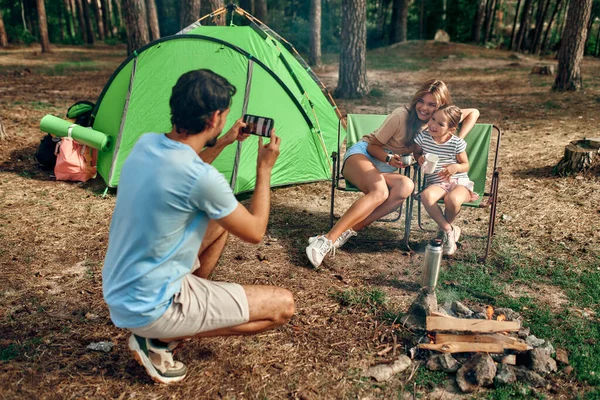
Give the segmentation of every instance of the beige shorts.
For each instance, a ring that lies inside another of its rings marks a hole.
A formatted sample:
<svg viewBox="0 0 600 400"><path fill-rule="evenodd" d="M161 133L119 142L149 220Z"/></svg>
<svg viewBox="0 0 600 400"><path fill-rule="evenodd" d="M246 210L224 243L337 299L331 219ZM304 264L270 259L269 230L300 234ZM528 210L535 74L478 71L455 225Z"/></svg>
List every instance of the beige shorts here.
<svg viewBox="0 0 600 400"><path fill-rule="evenodd" d="M129 330L139 336L149 338L172 338L193 336L199 333L211 331L218 329L240 325L249 321L249 307L245 291L241 285L233 283L211 281L189 274L182 281L181 291L173 296L172 303L163 315L152 323L144 327Z"/></svg>

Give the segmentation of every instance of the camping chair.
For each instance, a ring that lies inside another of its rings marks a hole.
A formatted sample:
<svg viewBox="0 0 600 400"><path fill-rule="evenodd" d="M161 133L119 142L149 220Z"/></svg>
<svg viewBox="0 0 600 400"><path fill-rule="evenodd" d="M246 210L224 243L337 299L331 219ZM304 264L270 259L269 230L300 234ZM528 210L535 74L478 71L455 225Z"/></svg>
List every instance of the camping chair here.
<svg viewBox="0 0 600 400"><path fill-rule="evenodd" d="M489 124L476 124L465 138L467 145L466 152L468 156L470 167L468 174L470 179L474 182L474 190L479 196L478 200L468 203L464 203L462 207L474 207L485 208L490 207L490 219L488 224L487 241L485 252L483 260L487 258L494 233L497 203L499 176L501 168L497 166L501 135L501 130L497 126ZM497 137L493 159L489 160L489 155L492 133L493 129L497 131ZM485 192L488 163L493 160L493 167L489 192ZM417 194L413 196L418 200L418 226L423 230L428 230L423 228L420 197ZM418 178L418 194L425 188L425 181L422 177L421 171L419 169ZM437 203L443 204L443 200Z"/></svg>
<svg viewBox="0 0 600 400"><path fill-rule="evenodd" d="M347 125L346 148L349 148L358 141L366 134L371 133L383 123L388 115L348 114L346 117ZM339 157L342 143L341 139L342 123L341 118L338 127L338 147L337 152L332 152L333 167L331 193L330 218L330 229L334 224L335 189L352 192L359 192L359 190L347 180L343 186L340 186L340 180L345 180L341 174L342 159ZM405 202L407 208L405 220L405 231L403 240L406 247L410 250L409 243L409 237L412 213L413 197L409 196ZM400 220L402 213L402 204L398 209L389 214L396 214L395 217L387 217L377 220L383 222L394 222ZM413 181L416 179L416 170L410 166L402 169L401 173L410 178L411 170L414 170Z"/></svg>

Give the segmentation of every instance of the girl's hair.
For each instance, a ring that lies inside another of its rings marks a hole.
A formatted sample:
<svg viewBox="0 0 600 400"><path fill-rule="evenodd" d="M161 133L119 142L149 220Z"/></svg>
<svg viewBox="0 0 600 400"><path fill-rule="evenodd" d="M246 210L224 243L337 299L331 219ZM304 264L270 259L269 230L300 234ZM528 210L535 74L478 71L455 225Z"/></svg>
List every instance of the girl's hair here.
<svg viewBox="0 0 600 400"><path fill-rule="evenodd" d="M449 120L448 127L452 129L457 127L462 117L462 112L460 108L454 105L449 105L441 107L436 111L442 112Z"/></svg>
<svg viewBox="0 0 600 400"><path fill-rule="evenodd" d="M409 115L407 123L407 135L405 143L406 146L411 146L414 142L414 138L420 130L424 122L418 118L416 111L416 105L419 100L429 93L435 97L437 108L452 104L452 101L449 90L445 83L440 80L432 79L425 82L414 95L409 106Z"/></svg>

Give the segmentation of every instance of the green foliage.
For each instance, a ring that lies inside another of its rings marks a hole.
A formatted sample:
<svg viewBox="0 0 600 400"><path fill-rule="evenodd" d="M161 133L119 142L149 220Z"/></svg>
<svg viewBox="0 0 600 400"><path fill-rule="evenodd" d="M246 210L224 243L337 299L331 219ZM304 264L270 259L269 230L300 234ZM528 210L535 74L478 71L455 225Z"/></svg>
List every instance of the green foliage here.
<svg viewBox="0 0 600 400"><path fill-rule="evenodd" d="M341 305L351 307L358 306L366 308L375 309L384 305L386 300L386 296L385 293L378 289L360 288L362 289L349 289L342 291L335 291L330 294L331 297L338 301Z"/></svg>
<svg viewBox="0 0 600 400"><path fill-rule="evenodd" d="M537 393L526 386L518 383L515 384L503 386L490 391L487 394L486 399L491 400L525 400L541 398Z"/></svg>
<svg viewBox="0 0 600 400"><path fill-rule="evenodd" d="M431 371L425 368L421 368L416 372L415 382L417 386L423 389L430 391L435 388L440 386L444 383L448 376L447 373L440 371Z"/></svg>

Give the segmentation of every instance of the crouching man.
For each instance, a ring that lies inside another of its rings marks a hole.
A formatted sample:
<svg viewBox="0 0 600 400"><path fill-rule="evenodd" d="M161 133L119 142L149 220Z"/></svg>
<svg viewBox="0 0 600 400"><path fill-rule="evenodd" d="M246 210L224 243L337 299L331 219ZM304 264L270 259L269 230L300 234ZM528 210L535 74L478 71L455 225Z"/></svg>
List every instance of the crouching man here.
<svg viewBox="0 0 600 400"><path fill-rule="evenodd" d="M186 365L173 359L172 350L184 339L217 336L254 334L285 324L294 313L294 299L289 291L280 287L248 285L211 281L207 279L216 265L230 233L247 242L258 243L265 234L270 211L270 183L271 171L279 155L280 139L274 133L266 146L259 137L256 187L248 210L237 201L223 175L210 165L226 146L248 137L240 131L245 125L240 118L225 135L217 139L224 127L236 89L224 78L208 70L197 70L183 74L173 88L170 100L172 130L166 134L149 133L141 137L132 150L122 168L116 204L110 228L108 248L103 269L103 292L114 325L130 330L129 346L134 358L144 367L153 380L162 383L181 381L186 375Z"/></svg>

